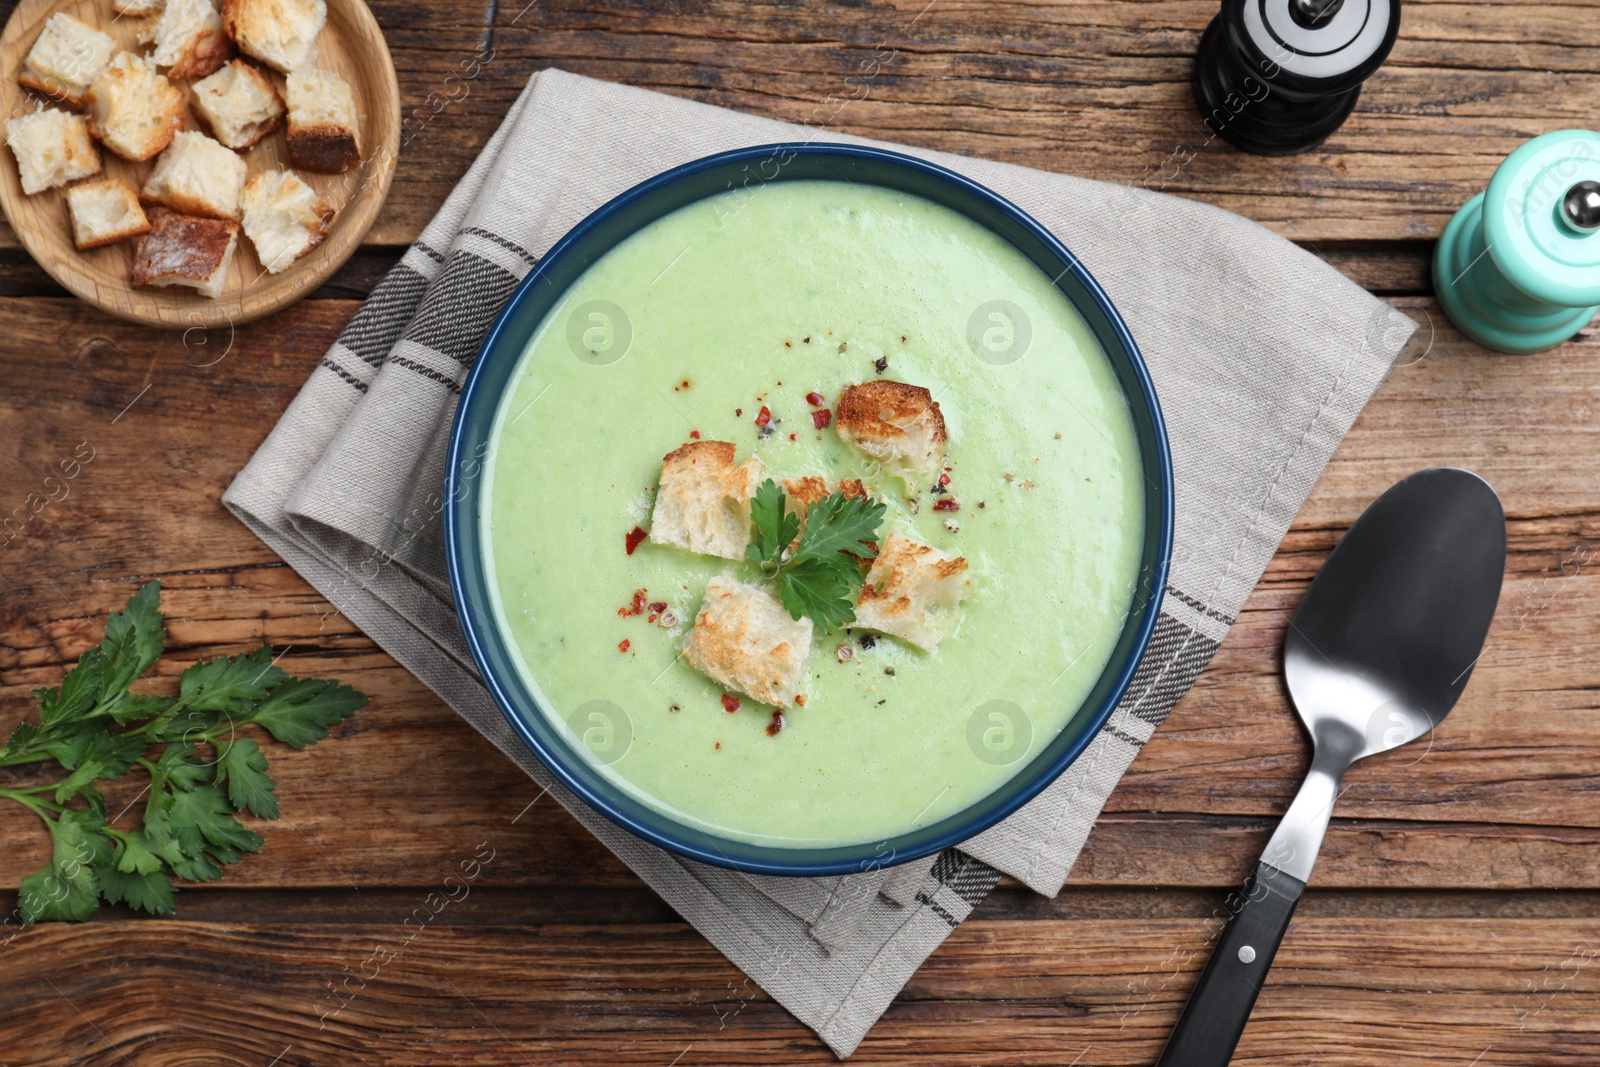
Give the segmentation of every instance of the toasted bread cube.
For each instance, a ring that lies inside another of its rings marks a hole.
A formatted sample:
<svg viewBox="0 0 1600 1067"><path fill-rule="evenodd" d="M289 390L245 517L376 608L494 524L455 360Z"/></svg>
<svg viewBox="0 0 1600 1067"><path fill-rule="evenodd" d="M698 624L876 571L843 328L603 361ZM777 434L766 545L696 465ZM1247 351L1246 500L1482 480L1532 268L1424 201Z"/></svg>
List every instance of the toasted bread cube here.
<svg viewBox="0 0 1600 1067"><path fill-rule="evenodd" d="M278 273L322 242L334 216L334 211L318 197L315 191L293 172L271 171L251 177L240 196L244 231L251 241L263 266L271 273Z"/></svg>
<svg viewBox="0 0 1600 1067"><path fill-rule="evenodd" d="M248 167L241 157L206 135L195 131L183 131L176 135L167 150L163 152L141 190L141 198L148 203L160 204L177 213L207 217L236 219L240 218L240 198Z"/></svg>
<svg viewBox="0 0 1600 1067"><path fill-rule="evenodd" d="M928 474L940 465L946 452L947 434L940 407L926 388L886 379L875 380L846 387L836 404L836 433L849 445L888 468L907 474Z"/></svg>
<svg viewBox="0 0 1600 1067"><path fill-rule="evenodd" d="M66 190L65 195L73 228L75 245L80 250L97 248L147 233L152 228L131 185L122 179L112 178L72 186Z"/></svg>
<svg viewBox="0 0 1600 1067"><path fill-rule="evenodd" d="M153 229L139 241L134 262L133 283L134 287L159 286L195 288L202 296L214 299L221 294L236 249L240 226L235 221L187 216L156 208L149 214Z"/></svg>
<svg viewBox="0 0 1600 1067"><path fill-rule="evenodd" d="M324 173L340 173L360 160L359 120L353 92L349 84L339 75L324 70L296 70L287 77L288 126L287 141L291 161L299 168Z"/></svg>
<svg viewBox="0 0 1600 1067"><path fill-rule="evenodd" d="M867 575L855 609L857 626L898 637L926 650L932 649L952 631L960 618L959 605L969 586L966 559L948 555L931 546L891 532L885 540Z"/></svg>
<svg viewBox="0 0 1600 1067"><path fill-rule="evenodd" d="M751 534L751 499L764 474L764 466L756 456L735 467L733 443L707 440L689 442L665 456L653 510L650 540L655 543L673 545L694 552L730 559L743 559Z"/></svg>
<svg viewBox="0 0 1600 1067"><path fill-rule="evenodd" d="M63 12L57 12L50 17L24 60L18 81L23 85L57 99L75 108L82 106L89 86L110 61L117 49L115 41L107 34Z"/></svg>
<svg viewBox="0 0 1600 1067"><path fill-rule="evenodd" d="M101 170L100 153L89 136L88 125L82 116L52 108L25 114L6 123L6 140L16 158L23 192L30 195L97 173Z"/></svg>
<svg viewBox="0 0 1600 1067"><path fill-rule="evenodd" d="M248 149L278 126L288 110L273 83L254 65L243 60L233 60L211 75L192 84L195 113L217 141L229 148L237 150Z"/></svg>
<svg viewBox="0 0 1600 1067"><path fill-rule="evenodd" d="M124 15L140 17L160 14L165 7L165 0L113 0L112 5L113 11L120 15Z"/></svg>
<svg viewBox="0 0 1600 1067"><path fill-rule="evenodd" d="M723 576L711 579L693 628L682 639L683 658L693 667L726 688L782 709L799 703L806 659L809 655L814 628L810 618L793 619L781 603L763 588Z"/></svg>
<svg viewBox="0 0 1600 1067"><path fill-rule="evenodd" d="M211 0L165 0L161 14L140 33L141 40L155 45L151 58L158 67L167 68L170 76L180 78L202 78L218 70L234 52L233 43L224 30L222 20Z"/></svg>
<svg viewBox="0 0 1600 1067"><path fill-rule="evenodd" d="M115 154L133 161L147 160L166 148L184 121L183 93L144 58L129 52L117 54L91 85L85 97L90 132Z"/></svg>
<svg viewBox="0 0 1600 1067"><path fill-rule="evenodd" d="M242 51L286 75L304 65L311 57L315 40L326 22L327 12L324 0L224 0L221 18L227 30Z"/></svg>

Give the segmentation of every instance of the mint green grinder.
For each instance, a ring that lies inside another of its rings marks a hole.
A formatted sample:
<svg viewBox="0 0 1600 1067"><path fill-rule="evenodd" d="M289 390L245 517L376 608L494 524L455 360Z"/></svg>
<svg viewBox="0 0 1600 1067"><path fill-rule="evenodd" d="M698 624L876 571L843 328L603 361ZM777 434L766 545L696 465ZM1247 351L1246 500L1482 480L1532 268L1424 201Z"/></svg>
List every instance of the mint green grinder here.
<svg viewBox="0 0 1600 1067"><path fill-rule="evenodd" d="M1462 333L1486 348L1509 353L1530 353L1554 347L1580 331L1600 309L1600 132L1563 129L1534 138L1513 151L1496 170L1486 190L1467 202L1446 225L1434 253L1434 289L1447 316Z"/></svg>

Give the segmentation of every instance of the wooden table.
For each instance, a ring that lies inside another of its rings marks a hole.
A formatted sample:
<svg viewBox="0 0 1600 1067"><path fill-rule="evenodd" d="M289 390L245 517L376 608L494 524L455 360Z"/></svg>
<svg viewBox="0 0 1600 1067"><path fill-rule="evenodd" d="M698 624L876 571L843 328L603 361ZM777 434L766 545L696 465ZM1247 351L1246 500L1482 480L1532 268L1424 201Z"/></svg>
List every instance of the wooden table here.
<svg viewBox="0 0 1600 1067"><path fill-rule="evenodd" d="M65 295L0 233L0 514L22 506L57 462L85 442L93 461L0 549L0 725L7 729L97 636L96 622L150 576L161 576L172 635L159 673L270 641L295 673L344 678L375 697L328 745L274 756L283 811L261 851L212 885L182 890L177 919L154 920L107 908L88 926L49 925L0 936L0 1063L201 1064L826 1063L832 1056L493 749L223 511L218 500L364 295L438 206L532 71L551 65L778 118L1170 191L1242 212L1298 242L1423 323L1418 338L1343 444L1215 659L1112 796L1066 891L1052 901L1005 882L923 967L862 1047L855 1063L1150 1064L1204 957L1224 894L1244 878L1306 764L1307 750L1278 678L1279 649L1288 616L1331 546L1372 496L1417 467L1458 463L1490 478L1508 506L1511 552L1501 611L1467 695L1431 744L1370 761L1351 774L1315 875L1234 1062L1343 1065L1593 1064L1600 1060L1600 587L1600 344L1590 335L1538 357L1493 356L1461 340L1428 294L1431 239L1512 147L1541 131L1594 124L1600 101L1594 7L1408 3L1399 43L1348 123L1324 149L1286 160L1253 159L1207 138L1188 96L1190 57L1215 3L934 1L808 5L757 0L387 2L375 5L399 70L412 139L369 245L316 296L267 321L232 331L161 333L120 323ZM7 887L43 862L46 844L33 818L13 811L0 827L0 876ZM429 894L485 842L495 853L467 898L434 913ZM363 961L412 914L429 925L376 974ZM333 983L359 992L336 1016Z"/></svg>

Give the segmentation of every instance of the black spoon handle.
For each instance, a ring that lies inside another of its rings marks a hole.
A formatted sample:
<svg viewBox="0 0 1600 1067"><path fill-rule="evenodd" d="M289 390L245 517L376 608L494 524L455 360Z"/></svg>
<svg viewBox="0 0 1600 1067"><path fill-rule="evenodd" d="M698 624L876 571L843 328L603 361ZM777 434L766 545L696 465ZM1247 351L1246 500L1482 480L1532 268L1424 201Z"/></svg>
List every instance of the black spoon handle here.
<svg viewBox="0 0 1600 1067"><path fill-rule="evenodd" d="M1225 1067L1229 1063L1292 915L1306 884L1262 861L1246 885L1243 903L1224 929L1155 1067Z"/></svg>

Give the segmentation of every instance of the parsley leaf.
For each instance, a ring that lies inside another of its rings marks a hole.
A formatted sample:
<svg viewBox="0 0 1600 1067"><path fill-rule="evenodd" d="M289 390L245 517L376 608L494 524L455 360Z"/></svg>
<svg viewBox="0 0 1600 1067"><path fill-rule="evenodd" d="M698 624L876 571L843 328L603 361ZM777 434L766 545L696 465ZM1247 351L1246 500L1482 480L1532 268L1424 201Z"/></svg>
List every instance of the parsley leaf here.
<svg viewBox="0 0 1600 1067"><path fill-rule="evenodd" d="M837 493L811 503L806 509L803 533L799 515L787 509L785 494L774 480L766 479L751 498L752 542L746 549L746 558L761 565L764 575L778 577L779 598L794 620L808 615L824 632L854 622L854 599L863 581L857 557L868 560L876 555L875 540L887 506L879 501Z"/></svg>
<svg viewBox="0 0 1600 1067"><path fill-rule="evenodd" d="M367 702L365 696L333 681L292 678L276 666L271 648L194 664L182 673L177 697L132 693L129 687L161 657L165 635L157 582L150 582L109 618L103 643L87 651L56 687L37 690L39 723L20 722L0 752L0 767L53 762L68 774L52 784L0 789L0 796L27 807L44 822L53 842L49 864L21 880L19 902L23 922L92 919L100 899L161 915L175 910L175 879L207 881L262 847L264 839L238 819L241 812L274 819L280 812L266 756L256 741L238 734L252 723L294 748L313 743ZM121 778L141 768L150 775L141 826L128 832L106 825L106 801L96 784Z"/></svg>
<svg viewBox="0 0 1600 1067"><path fill-rule="evenodd" d="M273 690L263 703L245 721L262 726L278 740L295 748L301 748L327 737L327 729L353 714L368 701L366 696L351 688L331 681L291 678Z"/></svg>
<svg viewBox="0 0 1600 1067"><path fill-rule="evenodd" d="M230 802L238 810L247 810L263 818L276 819L279 814L274 783L267 773L269 763L254 740L239 737L222 748L217 767L217 783L226 785Z"/></svg>
<svg viewBox="0 0 1600 1067"><path fill-rule="evenodd" d="M266 696L269 691L287 678L287 674L273 664L272 650L264 646L251 653L195 664L184 671L180 681L180 700L186 707L202 711L236 713L248 711Z"/></svg>

